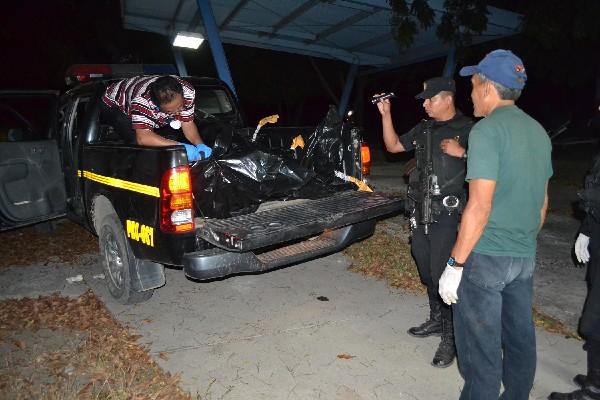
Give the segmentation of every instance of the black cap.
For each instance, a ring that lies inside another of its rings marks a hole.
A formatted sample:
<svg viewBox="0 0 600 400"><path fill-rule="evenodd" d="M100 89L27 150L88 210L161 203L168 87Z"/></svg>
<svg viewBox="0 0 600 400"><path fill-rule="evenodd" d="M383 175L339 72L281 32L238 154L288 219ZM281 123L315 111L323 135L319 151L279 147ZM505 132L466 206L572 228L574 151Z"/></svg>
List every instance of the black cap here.
<svg viewBox="0 0 600 400"><path fill-rule="evenodd" d="M440 77L434 77L424 82L424 90L420 93L415 96L415 98L420 99L429 99L433 97L439 93L443 91L455 92L456 90L455 84L454 80L450 78Z"/></svg>

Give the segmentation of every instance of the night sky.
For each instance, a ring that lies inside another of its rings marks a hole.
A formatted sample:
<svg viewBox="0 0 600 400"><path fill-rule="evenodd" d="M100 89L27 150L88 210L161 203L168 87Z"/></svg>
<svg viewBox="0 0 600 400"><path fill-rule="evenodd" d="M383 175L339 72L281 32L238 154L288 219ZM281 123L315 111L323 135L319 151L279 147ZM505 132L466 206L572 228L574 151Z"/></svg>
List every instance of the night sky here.
<svg viewBox="0 0 600 400"><path fill-rule="evenodd" d="M80 63L174 63L169 41L163 36L122 29L118 0L65 0L43 1L24 0L3 6L0 40L3 57L0 73L0 88L37 89L51 88L64 90L64 72L69 65ZM599 103L597 82L600 78L600 34L590 41L577 41L578 48L574 56L566 53L568 44L545 53L524 35L472 47L458 54L458 66L477 63L487 52L495 48L510 48L524 60L529 76L528 84L518 104L550 130L571 117L574 135L600 135L600 122L593 120ZM325 113L332 99L320 83L308 57L230 45L224 45L241 104L249 123L253 124L266 114L281 113L281 125L308 125L317 123ZM397 130L408 129L424 116L421 106L412 96L420 90L423 80L441 74L445 59L439 59L362 78L356 82L350 106L357 108L358 122L366 128L371 142L381 140L378 111L367 100L374 92L393 91L399 96L394 102ZM199 76L217 76L209 49L205 42L197 51L183 51L189 74ZM348 67L345 63L321 59L313 59L336 93L340 96ZM467 115L472 113L469 79L456 77L458 88L457 104ZM525 1L497 0L489 3L521 12L532 12ZM561 20L563 24L577 25L577 21ZM549 0L548 4L566 7L555 0ZM572 0L571 4L586 3L586 0ZM581 72L582 64L590 67ZM598 14L595 25L600 23Z"/></svg>

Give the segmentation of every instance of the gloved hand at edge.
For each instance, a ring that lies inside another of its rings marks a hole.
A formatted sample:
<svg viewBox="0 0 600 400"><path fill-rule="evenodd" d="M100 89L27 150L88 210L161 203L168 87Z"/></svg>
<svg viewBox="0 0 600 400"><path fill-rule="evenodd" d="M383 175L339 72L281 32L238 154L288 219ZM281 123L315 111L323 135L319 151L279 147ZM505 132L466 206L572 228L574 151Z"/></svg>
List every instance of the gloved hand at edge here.
<svg viewBox="0 0 600 400"><path fill-rule="evenodd" d="M188 162L191 162L196 161L200 159L200 155L196 146L190 144L182 143L178 143L181 145L185 147L188 159Z"/></svg>
<svg viewBox="0 0 600 400"><path fill-rule="evenodd" d="M584 234L580 233L577 238L575 244L574 249L577 260L581 263L586 263L590 260L590 255L588 247L589 247L590 238Z"/></svg>
<svg viewBox="0 0 600 400"><path fill-rule="evenodd" d="M439 293L442 299L446 304L450 305L458 301L458 297L457 292L462 276L463 268L456 268L447 264L445 269L439 281Z"/></svg>
<svg viewBox="0 0 600 400"><path fill-rule="evenodd" d="M206 145L202 143L201 144L197 144L196 147L197 151L200 153L200 159L204 160L210 157L212 153L212 149Z"/></svg>

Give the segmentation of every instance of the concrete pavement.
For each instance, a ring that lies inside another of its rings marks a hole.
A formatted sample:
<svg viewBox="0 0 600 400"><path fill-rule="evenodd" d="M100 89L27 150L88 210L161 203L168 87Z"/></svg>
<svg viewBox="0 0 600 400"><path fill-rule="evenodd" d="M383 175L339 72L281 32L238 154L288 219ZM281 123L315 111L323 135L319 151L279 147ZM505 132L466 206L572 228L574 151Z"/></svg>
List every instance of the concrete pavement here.
<svg viewBox="0 0 600 400"><path fill-rule="evenodd" d="M239 276L207 283L191 282L179 270L167 269L167 285L156 292L148 302L133 306L120 306L109 296L102 280L93 277L101 272L99 263L72 269L52 266L38 266L11 268L0 273L0 290L3 296L17 297L31 293L46 294L58 291L75 297L90 286L118 320L132 327L142 336L140 342L146 344L161 367L173 373L182 372L182 386L200 399L334 399L338 400L379 399L457 399L463 382L455 364L446 369L436 369L429 365L440 338L415 339L405 333L409 327L421 322L428 311L426 298L389 288L385 283L347 271L349 260L339 253L324 258L263 274ZM585 370L585 356L579 341L538 330L538 369L531 399L544 399L552 390L571 390L570 378ZM67 284L65 278L75 273L84 275L84 282ZM26 281L33 274L39 287Z"/></svg>

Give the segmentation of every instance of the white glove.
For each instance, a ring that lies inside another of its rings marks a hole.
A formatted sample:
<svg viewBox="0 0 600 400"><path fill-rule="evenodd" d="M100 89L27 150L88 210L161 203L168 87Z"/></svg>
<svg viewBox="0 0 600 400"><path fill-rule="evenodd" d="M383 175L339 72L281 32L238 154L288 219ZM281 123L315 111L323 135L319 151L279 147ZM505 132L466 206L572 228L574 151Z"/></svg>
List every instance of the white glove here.
<svg viewBox="0 0 600 400"><path fill-rule="evenodd" d="M575 244L575 253L577 260L581 263L587 263L590 258L589 250L588 249L590 238L584 234L580 233L577 238Z"/></svg>
<svg viewBox="0 0 600 400"><path fill-rule="evenodd" d="M442 299L446 304L451 305L451 303L456 303L458 299L457 292L462 276L463 268L455 268L447 264L445 269L439 281L439 293Z"/></svg>

